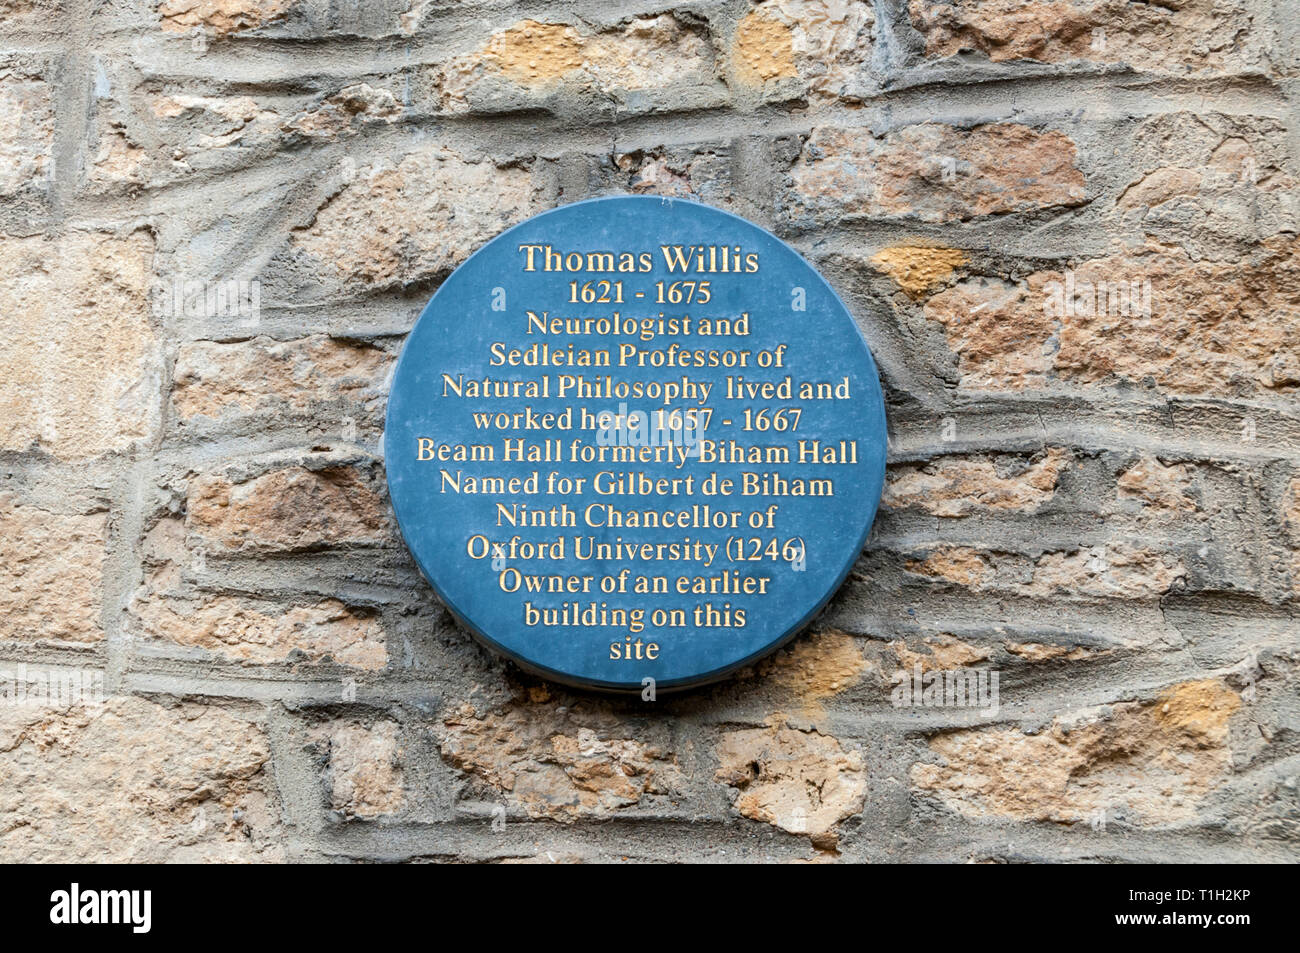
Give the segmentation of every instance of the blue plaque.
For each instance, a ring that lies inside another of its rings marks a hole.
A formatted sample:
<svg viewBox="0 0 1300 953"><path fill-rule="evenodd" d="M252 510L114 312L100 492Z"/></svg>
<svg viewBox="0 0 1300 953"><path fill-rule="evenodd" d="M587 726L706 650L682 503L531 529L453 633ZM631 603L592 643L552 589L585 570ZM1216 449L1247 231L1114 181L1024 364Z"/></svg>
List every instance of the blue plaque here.
<svg viewBox="0 0 1300 953"><path fill-rule="evenodd" d="M441 285L406 340L389 395L384 443L390 495L406 545L440 598L478 638L531 671L567 684L619 691L681 688L716 680L779 647L809 622L843 581L864 545L882 493L887 428L878 373L854 320L825 280L797 253L770 233L731 214L688 201L637 196L596 199L558 208L518 224L479 249Z"/></svg>

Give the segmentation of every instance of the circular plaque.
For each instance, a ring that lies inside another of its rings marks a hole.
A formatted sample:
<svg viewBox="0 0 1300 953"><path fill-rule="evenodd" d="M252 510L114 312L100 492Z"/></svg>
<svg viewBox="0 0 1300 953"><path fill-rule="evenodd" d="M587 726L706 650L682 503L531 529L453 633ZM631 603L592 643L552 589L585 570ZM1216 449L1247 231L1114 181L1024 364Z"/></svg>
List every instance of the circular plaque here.
<svg viewBox="0 0 1300 953"><path fill-rule="evenodd" d="M423 573L449 608L482 641L530 670L568 684L612 690L673 689L713 681L775 649L808 623L842 582L864 545L882 492L886 447L885 417L877 369L853 318L823 278L789 246L752 223L694 202L646 197L613 197L572 204L535 216L485 244L443 282L405 342L389 396L384 444L390 496L404 538Z"/></svg>

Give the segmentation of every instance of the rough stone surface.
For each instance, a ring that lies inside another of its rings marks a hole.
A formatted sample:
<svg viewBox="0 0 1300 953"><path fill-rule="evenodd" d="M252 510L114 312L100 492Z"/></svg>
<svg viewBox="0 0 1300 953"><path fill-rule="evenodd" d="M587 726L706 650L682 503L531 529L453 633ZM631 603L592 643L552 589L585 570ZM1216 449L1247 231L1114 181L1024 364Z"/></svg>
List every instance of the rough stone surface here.
<svg viewBox="0 0 1300 953"><path fill-rule="evenodd" d="M1289 567L1292 592L1300 596L1300 476L1296 476L1290 483L1285 493L1282 505L1282 517L1292 552Z"/></svg>
<svg viewBox="0 0 1300 953"><path fill-rule="evenodd" d="M54 134L54 116L52 99L48 85L39 77L29 76L0 67L0 196L9 196L31 190L39 191L46 188L53 171L52 157Z"/></svg>
<svg viewBox="0 0 1300 953"><path fill-rule="evenodd" d="M833 826L862 810L868 793L863 759L857 751L845 751L835 738L817 732L770 727L727 732L722 737L716 750L719 764L716 779L737 790L733 808L743 816L770 823L790 833L809 835L818 845L834 846Z"/></svg>
<svg viewBox="0 0 1300 953"><path fill-rule="evenodd" d="M1127 64L1140 69L1182 74L1248 67L1259 61L1252 14L1238 5L1227 5L1208 0L1186 0L1165 4L1133 4L1117 0L1048 0L1042 3L1019 0L909 0L912 22L925 38L926 52L940 57L973 50L986 54L993 62L1022 59L1052 62L1079 60Z"/></svg>
<svg viewBox="0 0 1300 953"><path fill-rule="evenodd" d="M499 166L488 159L469 161L444 148L436 146L404 156L393 165L381 161L357 171L355 179L321 208L310 225L294 234L294 245L344 281L377 287L444 274L465 258L471 250L534 210L533 187L526 169Z"/></svg>
<svg viewBox="0 0 1300 953"><path fill-rule="evenodd" d="M201 477L190 486L187 503L187 526L207 544L227 550L248 551L292 551L332 545L363 544L384 541L390 517L384 501L365 477L352 467L333 467L317 470L290 466L244 482L233 483L219 475Z"/></svg>
<svg viewBox="0 0 1300 953"><path fill-rule="evenodd" d="M906 565L907 571L919 576L958 584L980 590L1001 590L1035 597L1147 599L1166 594L1177 580L1186 576L1185 567L1176 556L1117 542L1103 546L1045 553L1037 557L977 550L969 547L943 547L921 560L911 560Z"/></svg>
<svg viewBox="0 0 1300 953"><path fill-rule="evenodd" d="M1101 810L1138 828L1191 820L1205 794L1224 781L1232 766L1228 721L1242 707L1239 695L1215 679L1174 685L1150 702L1122 702L1106 708L1071 712L1035 735L999 728L949 732L930 739L930 748L938 761L918 763L912 770L912 784L919 794L965 816L997 816L1058 823L1089 821Z"/></svg>
<svg viewBox="0 0 1300 953"><path fill-rule="evenodd" d="M990 654L989 650L968 644L950 635L942 634L926 639L919 647L913 648L900 641L892 644L899 666L904 669L920 668L922 672L951 670L976 665L987 660Z"/></svg>
<svg viewBox="0 0 1300 953"><path fill-rule="evenodd" d="M1030 662L1045 662L1061 659L1072 661L1090 658L1100 653L1081 648L1071 648L1067 646L1046 644L1033 642L1007 642L1004 647L1011 653Z"/></svg>
<svg viewBox="0 0 1300 953"><path fill-rule="evenodd" d="M442 755L449 763L483 782L512 808L534 818L547 818L569 823L583 817L606 817L649 800L673 794L683 783L673 754L638 737L616 719L598 710L561 706L547 698L499 711L480 712L471 705L459 705L444 713L434 731Z"/></svg>
<svg viewBox="0 0 1300 953"><path fill-rule="evenodd" d="M1197 504L1189 493L1192 481L1189 467L1185 464L1166 466L1152 456L1146 456L1120 474L1116 481L1118 497L1122 499L1136 499L1149 506L1170 510L1197 510Z"/></svg>
<svg viewBox="0 0 1300 953"><path fill-rule="evenodd" d="M967 255L961 250L920 246L900 246L883 249L871 258L872 263L889 276L911 297L920 297L935 286L943 282L968 261Z"/></svg>
<svg viewBox="0 0 1300 953"><path fill-rule="evenodd" d="M0 834L0 855L6 863L99 861L113 863L275 862L285 859L279 820L279 798L272 774L267 734L257 720L227 709L198 702L153 701L137 697L111 697L101 704L63 710L7 705L0 709L0 800L6 821Z"/></svg>
<svg viewBox="0 0 1300 953"><path fill-rule="evenodd" d="M165 643L244 663L265 664L284 662L333 663L364 670L382 670L388 661L384 631L376 614L332 598L318 599L269 600L207 590L195 582L204 578L223 549L205 547L203 538L187 533L184 521L178 518L163 518L153 525L143 540L141 557L146 576L130 598L127 632L157 647Z"/></svg>
<svg viewBox="0 0 1300 953"><path fill-rule="evenodd" d="M1185 569L1178 557L1144 548L1112 543L1104 548L1082 549L1071 552L1045 554L1035 564L1032 580L1024 589L1029 594L1070 596L1077 595L1117 598L1149 598L1167 593L1177 580L1185 576Z"/></svg>
<svg viewBox="0 0 1300 953"><path fill-rule="evenodd" d="M152 161L146 150L134 144L124 131L115 126L106 130L99 138L87 178L95 192L110 193L116 190L132 190L148 182L151 177Z"/></svg>
<svg viewBox="0 0 1300 953"><path fill-rule="evenodd" d="M921 123L877 137L864 131L821 126L812 133L792 171L792 210L820 218L855 214L878 218L907 217L926 222L948 222L1019 211L1083 204L1086 180L1077 166L1077 149L1069 137L1057 130L1037 130L1021 124L1003 123L960 129L936 123Z"/></svg>
<svg viewBox="0 0 1300 953"><path fill-rule="evenodd" d="M0 639L25 641L52 640L92 642L102 639L102 575L107 543L107 514L62 514L16 500L12 493L0 493Z"/></svg>
<svg viewBox="0 0 1300 953"><path fill-rule="evenodd" d="M282 17L294 6L297 0L164 0L158 7L162 28L170 32L188 32L195 29L210 31L218 36L258 27Z"/></svg>
<svg viewBox="0 0 1300 953"><path fill-rule="evenodd" d="M565 87L580 96L610 97L624 108L637 108L630 97L679 85L710 86L714 83L712 53L707 38L671 14L635 18L618 27L591 34L565 23L525 20L493 35L482 47L447 64L439 78L440 107L449 112L492 111L495 98L513 94L546 99Z"/></svg>
<svg viewBox="0 0 1300 953"><path fill-rule="evenodd" d="M526 21L492 37L483 54L498 69L525 84L551 82L584 66L583 40L573 28L562 24Z"/></svg>
<svg viewBox="0 0 1300 953"><path fill-rule="evenodd" d="M388 720L369 727L357 724L343 724L332 727L328 734L328 768L332 808L347 817L371 818L397 813L403 805L404 797L398 740L399 725Z"/></svg>
<svg viewBox="0 0 1300 953"><path fill-rule="evenodd" d="M866 658L854 637L838 630L827 630L808 634L774 656L760 663L757 674L770 684L784 704L785 709L804 721L820 721L826 714L823 702L853 687L873 668L872 663Z"/></svg>
<svg viewBox="0 0 1300 953"><path fill-rule="evenodd" d="M1153 248L1139 255L1125 253L1080 261L1071 271L1038 271L1013 284L999 279L969 279L928 299L925 315L944 327L951 350L956 354L963 386L982 389L1043 387L1053 383L1097 385L1150 380L1168 392L1246 395L1293 391L1300 383L1299 320L1296 274L1300 243L1281 237L1264 242L1249 262L1196 261L1178 249ZM1169 322L1177 320L1177 333L1169 333Z"/></svg>
<svg viewBox="0 0 1300 953"><path fill-rule="evenodd" d="M153 130L141 129L135 133L142 142L131 140L126 129L109 130L98 144L96 163L91 175L94 180L116 179L128 184L161 187L176 182L248 166L251 159L269 156L291 140L308 135L304 130L323 132L337 128L337 122L322 121L316 113L304 101L302 113L286 116L272 107L267 97L178 94L148 94L145 107ZM147 143L159 135L166 143L159 149L148 148Z"/></svg>
<svg viewBox="0 0 1300 953"><path fill-rule="evenodd" d="M156 431L159 414L157 393L162 364L147 304L154 242L143 231L124 237L77 231L60 238L0 238L0 332L7 343L0 356L0 447L9 450L41 449L59 458L80 459L126 448Z"/></svg>
<svg viewBox="0 0 1300 953"><path fill-rule="evenodd" d="M1223 114L1215 112L1190 113L1182 110L1146 119L1132 132L1133 163L1121 176L1109 218L1121 223L1120 230L1146 235L1158 246L1184 249L1191 260L1221 263L1248 261L1255 270L1282 249L1297 232L1296 174L1285 158L1283 123L1268 116Z"/></svg>
<svg viewBox="0 0 1300 953"><path fill-rule="evenodd" d="M738 26L733 53L735 70L743 80L760 83L770 80L797 76L794 56L793 29L762 8L749 12Z"/></svg>
<svg viewBox="0 0 1300 953"><path fill-rule="evenodd" d="M66 12L66 0L1 0L0 10L11 22L26 25L32 25L38 23L49 23L51 18Z"/></svg>
<svg viewBox="0 0 1300 953"><path fill-rule="evenodd" d="M819 98L857 98L860 76L871 61L875 15L872 5L844 0L769 0L747 13L737 26L732 49L732 70L740 84L761 85L776 80L792 79L801 81L800 86Z"/></svg>
<svg viewBox="0 0 1300 953"><path fill-rule="evenodd" d="M882 499L882 506L893 508L918 508L937 516L960 517L981 510L1033 510L1053 497L1062 471L1068 466L1070 454L1062 448L1052 448L1039 458L1027 464L1008 469L989 459L942 459L932 464L891 467Z"/></svg>
<svg viewBox="0 0 1300 953"><path fill-rule="evenodd" d="M232 596L194 596L164 595L142 595L131 604L142 638L165 640L180 646L198 648L241 662L268 663L297 659L314 662L330 659L341 665L367 670L381 670L388 659L382 630L374 616L359 614L338 600L329 599L284 610L275 605L260 605L256 602Z"/></svg>
<svg viewBox="0 0 1300 953"><path fill-rule="evenodd" d="M1300 541L1300 474L1290 481L1287 489L1284 516L1288 529L1294 538Z"/></svg>
<svg viewBox="0 0 1300 953"><path fill-rule="evenodd" d="M402 114L402 107L391 91L363 83L348 86L314 106L285 121L281 127L282 131L296 133L308 138L329 140L334 139L345 133L356 133L359 123L375 123L390 124L396 122Z"/></svg>
<svg viewBox="0 0 1300 953"><path fill-rule="evenodd" d="M383 396L382 387L392 362L389 353L370 345L318 335L284 342L263 338L237 343L195 342L183 346L175 362L173 400L182 418L204 416L215 420L245 414L321 410L340 398L361 410L372 412Z"/></svg>

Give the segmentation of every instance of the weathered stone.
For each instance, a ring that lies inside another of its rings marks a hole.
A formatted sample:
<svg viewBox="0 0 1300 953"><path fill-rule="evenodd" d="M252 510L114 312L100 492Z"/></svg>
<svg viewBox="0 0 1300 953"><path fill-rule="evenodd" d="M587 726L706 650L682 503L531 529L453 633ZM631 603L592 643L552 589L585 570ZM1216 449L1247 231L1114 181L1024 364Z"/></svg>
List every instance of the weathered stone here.
<svg viewBox="0 0 1300 953"><path fill-rule="evenodd" d="M1046 553L1035 563L1032 581L1021 588L1025 594L1048 597L1077 595L1110 598L1138 599L1155 597L1167 593L1176 581L1186 577L1185 567L1177 557L1148 549L1119 544L1065 552Z"/></svg>
<svg viewBox="0 0 1300 953"><path fill-rule="evenodd" d="M1060 475L1069 464L1071 453L1061 448L1051 448L1031 462L1008 468L991 459L978 457L941 458L931 463L898 465L889 468L881 506L897 509L918 508L933 515L948 517L961 517L985 510L1032 511L1053 498Z"/></svg>
<svg viewBox="0 0 1300 953"><path fill-rule="evenodd" d="M1134 130L1126 150L1134 172L1120 192L1108 218L1116 232L1140 231L1160 246L1185 248L1190 259L1236 264L1244 257L1253 257L1259 242L1276 236L1283 242L1300 230L1300 203L1296 199L1298 184L1283 146L1287 126L1278 118L1267 116L1180 111L1149 117Z"/></svg>
<svg viewBox="0 0 1300 953"><path fill-rule="evenodd" d="M1160 509L1193 511L1198 509L1196 502L1189 494L1192 487L1191 468L1186 464L1166 466L1151 455L1144 455L1137 462L1118 475L1116 482L1117 494L1120 499L1137 499L1146 505Z"/></svg>
<svg viewBox="0 0 1300 953"><path fill-rule="evenodd" d="M275 119L277 114L259 105L258 101L249 96L216 97L185 94L155 96L149 105L152 113L157 120L170 120L197 114L210 113L238 127L243 127L258 119Z"/></svg>
<svg viewBox="0 0 1300 953"><path fill-rule="evenodd" d="M1293 392L1300 380L1300 241L1281 237L1264 242L1248 262L1193 260L1177 249L1151 248L1146 254L1122 254L1084 261L1068 272L1036 272L1016 285L973 278L928 299L924 314L945 327L950 348L957 354L962 386L974 389L1020 389L1044 386L1054 379L1076 385L1151 380L1164 391L1244 396L1272 391Z"/></svg>
<svg viewBox="0 0 1300 953"><path fill-rule="evenodd" d="M280 120L279 114L261 104L251 96L218 97L180 94L160 96L152 100L151 110L155 118L161 121L181 119L203 130L192 141L192 145L174 144L171 156L177 160L184 160L188 152L213 149L229 146L248 147L257 137L271 134Z"/></svg>
<svg viewBox="0 0 1300 953"><path fill-rule="evenodd" d="M394 124L402 118L406 110L392 89L364 82L343 85L328 94L311 99L301 97L290 101L258 91L247 95L200 95L178 92L160 95L142 94L153 117L156 137L166 144L142 157L134 151L130 156L138 167L136 178L153 187L201 173L211 174L241 168L308 142L331 142L360 134L368 128ZM338 167L342 178L349 179L357 172L355 161L346 156Z"/></svg>
<svg viewBox="0 0 1300 953"><path fill-rule="evenodd" d="M0 834L0 859L7 863L167 863L281 861L285 858L279 822L279 804L265 731L253 718L211 703L153 702L139 697L113 696L101 704L62 710L12 705L0 706L0 813L7 819Z"/></svg>
<svg viewBox="0 0 1300 953"><path fill-rule="evenodd" d="M668 13L656 16L634 19L621 29L600 34L583 43L584 69L591 73L591 82L599 89L650 90L688 82L707 83L712 81L712 54L707 38Z"/></svg>
<svg viewBox="0 0 1300 953"><path fill-rule="evenodd" d="M51 640L89 643L102 639L103 564L107 545L107 514L70 515L51 512L35 505L19 503L12 493L0 493L0 640L24 641Z"/></svg>
<svg viewBox="0 0 1300 953"><path fill-rule="evenodd" d="M439 146L408 154L393 166L380 161L357 172L356 178L318 211L311 225L294 233L293 245L336 273L341 280L371 286L388 286L442 275L466 258L470 252L502 230L537 210L537 200L529 171L516 166L500 167L488 159L467 160Z"/></svg>
<svg viewBox="0 0 1300 953"><path fill-rule="evenodd" d="M367 545L387 540L389 520L387 504L366 478L355 467L333 466L317 470L296 466L276 470L254 479L233 483L219 475L204 476L191 482L187 499L187 526L207 544L239 552L286 552L330 546Z"/></svg>
<svg viewBox="0 0 1300 953"><path fill-rule="evenodd" d="M990 562L990 556L969 547L946 546L939 548L921 560L911 560L905 563L906 572L933 579L956 583L977 590L992 578L994 570Z"/></svg>
<svg viewBox="0 0 1300 953"><path fill-rule="evenodd" d="M771 726L723 733L716 750L719 765L715 779L738 790L733 808L743 816L769 823L791 833L808 835L821 844L834 845L833 826L863 810L867 794L867 775L863 759L857 751L845 751L838 740L823 733Z"/></svg>
<svg viewBox="0 0 1300 953"><path fill-rule="evenodd" d="M1179 74L1240 68L1259 62L1259 53L1252 38L1257 29L1247 8L1204 0L1179 0L1169 3L1135 4L1115 0L909 0L912 23L924 37L929 55L946 56L969 50L985 53L993 61L1028 59L1050 62L1078 60L1129 64L1137 68Z"/></svg>
<svg viewBox="0 0 1300 953"><path fill-rule="evenodd" d="M973 389L1025 388L1044 386L1053 358L1052 332L1055 326L1042 305L1042 281L1033 293L1024 285L1010 284L999 279L972 278L933 296L926 302L924 316L943 325L949 348L957 357L961 386Z"/></svg>
<svg viewBox="0 0 1300 953"><path fill-rule="evenodd" d="M1075 305L1062 319L1054 365L1058 375L1087 385L1117 378L1140 380L1149 377L1165 390L1181 393L1224 393L1245 395L1273 390L1294 391L1300 381L1300 240L1281 239L1264 243L1255 261L1222 263L1191 260L1177 253L1158 252L1136 260L1122 257L1084 262L1074 271ZM1122 308L1102 307L1099 294L1091 311L1084 305L1081 280L1112 285L1150 282L1151 312L1125 316ZM1170 334L1171 321L1178 331Z"/></svg>
<svg viewBox="0 0 1300 953"><path fill-rule="evenodd" d="M155 187L201 174L217 173L242 168L257 160L271 156L281 149L297 134L287 126L289 122L278 110L280 103L249 95L198 95L179 92L145 98L154 121L155 135L166 144L150 152L138 165L138 175L147 187Z"/></svg>
<svg viewBox="0 0 1300 953"><path fill-rule="evenodd" d="M661 155L623 155L616 158L616 163L620 169L630 173L630 187L633 192L654 194L672 197L687 197L695 194L693 170L688 165L675 163Z"/></svg>
<svg viewBox="0 0 1300 953"><path fill-rule="evenodd" d="M948 634L927 637L920 645L927 651L916 651L901 639L890 643L901 667L908 670L918 667L924 672L952 670L972 666L989 658L990 650L962 641Z"/></svg>
<svg viewBox="0 0 1300 953"><path fill-rule="evenodd" d="M183 420L203 416L215 419L242 413L315 410L341 399L369 412L383 398L382 387L393 358L382 349L362 343L317 335L283 342L261 337L236 343L196 342L181 345L175 365L173 399Z"/></svg>
<svg viewBox="0 0 1300 953"><path fill-rule="evenodd" d="M746 210L743 197L739 195L732 177L735 170L734 154L727 148L676 150L658 149L617 154L614 158L616 166L625 176L621 186L634 193L694 198L716 207L736 210L742 213Z"/></svg>
<svg viewBox="0 0 1300 953"><path fill-rule="evenodd" d="M1096 598L1147 599L1166 594L1176 581L1186 577L1186 569L1177 556L1120 543L1045 553L1036 559L1014 554L982 551L969 547L941 546L923 559L907 561L905 568L910 574L962 585L975 591L994 590L1042 598Z"/></svg>
<svg viewBox="0 0 1300 953"><path fill-rule="evenodd" d="M824 701L842 693L859 682L872 665L853 636L838 630L830 629L801 635L788 647L760 663L754 673L775 691L779 704L786 710L773 714L775 720L788 720L792 717L803 722L818 722L825 716Z"/></svg>
<svg viewBox="0 0 1300 953"><path fill-rule="evenodd" d="M150 180L153 163L146 150L133 143L121 128L111 126L101 135L88 172L88 179L94 191L105 192L117 187L132 188L146 184Z"/></svg>
<svg viewBox="0 0 1300 953"><path fill-rule="evenodd" d="M573 27L563 24L527 20L493 36L480 53L480 58L491 62L494 67L521 84L529 85L550 82L582 68L584 60L584 40Z"/></svg>
<svg viewBox="0 0 1300 953"><path fill-rule="evenodd" d="M397 723L390 721L380 721L368 727L355 723L331 724L325 734L328 745L328 774L332 808L347 818L369 819L398 812L405 802Z"/></svg>
<svg viewBox="0 0 1300 953"><path fill-rule="evenodd" d="M731 55L732 71L740 83L761 85L773 80L798 79L814 94L827 97L843 96L871 60L874 11L870 4L840 0L769 0L749 12L738 24Z"/></svg>
<svg viewBox="0 0 1300 953"><path fill-rule="evenodd" d="M345 132L354 131L357 124L370 123L391 124L400 118L403 111L392 92L362 83L345 87L319 104L290 118L281 127L283 131L318 139L334 139Z"/></svg>
<svg viewBox="0 0 1300 953"><path fill-rule="evenodd" d="M5 25L30 27L37 25L46 26L56 17L66 12L67 7L66 0L0 0L0 17L4 17Z"/></svg>
<svg viewBox="0 0 1300 953"><path fill-rule="evenodd" d="M897 246L883 249L871 258L872 264L890 277L911 297L919 298L936 286L945 282L954 272L968 261L966 253L957 249L922 246Z"/></svg>
<svg viewBox="0 0 1300 953"><path fill-rule="evenodd" d="M16 451L38 447L59 458L78 459L123 449L157 431L161 357L148 316L148 296L154 242L142 231L126 237L72 231L59 238L0 238L0 335L6 343L0 351L0 447Z"/></svg>
<svg viewBox="0 0 1300 953"><path fill-rule="evenodd" d="M388 662L383 629L377 617L354 610L335 598L286 608L274 603L223 595L166 593L143 591L134 598L130 608L134 627L143 638L164 640L182 646L203 649L234 660L256 664L283 662L301 658L314 664L330 659L341 665L367 670L382 670Z"/></svg>
<svg viewBox="0 0 1300 953"><path fill-rule="evenodd" d="M26 191L42 192L47 188L53 172L53 151L55 116L49 85L40 78L0 67L0 196L11 196Z"/></svg>
<svg viewBox="0 0 1300 953"><path fill-rule="evenodd" d="M96 674L101 689L177 688L186 701L114 697L81 715L60 698L0 707L0 860L373 860L682 862L793 857L868 862L913 859L1295 860L1300 839L1293 757L1297 661L1291 613L1300 605L1300 438L1292 408L1300 386L1300 185L1287 100L1297 64L1277 2L1084 0L760 0L651 6L510 4L502 0L109 0L0 0L0 309L0 643L13 684L38 685L42 666ZM814 629L708 691L613 699L567 691L484 656L416 575L392 526L381 461L371 455L401 334L449 271L505 228L556 204L623 192L702 202L776 231L819 265L857 316L879 361L896 431L876 535ZM1003 668L1001 707L891 711L893 675ZM256 279L260 320L225 320L198 294Z"/></svg>
<svg viewBox="0 0 1300 953"><path fill-rule="evenodd" d="M295 5L298 0L164 0L159 5L158 10L163 30L170 32L188 32L196 28L201 28L218 36L258 27L284 17Z"/></svg>
<svg viewBox="0 0 1300 953"><path fill-rule="evenodd" d="M944 733L931 739L930 749L941 761L913 765L911 779L915 792L967 817L1003 816L1015 819L1069 823L1091 820L1103 811L1139 827L1183 822L1194 817L1199 799L1224 780L1232 765L1227 721L1241 707L1241 698L1218 679L1176 684L1151 702L1126 702L1061 717L1040 733L1028 734L1014 728L981 728Z"/></svg>
<svg viewBox="0 0 1300 953"><path fill-rule="evenodd" d="M1082 204L1086 198L1083 175L1076 166L1076 147L1067 135L1055 130L1039 131L1023 125L1004 123L977 126L967 131L934 122L900 128L879 137L864 129L816 128L791 173L793 210L820 218L859 215L875 217L912 217L929 222L957 221L994 214Z"/></svg>
<svg viewBox="0 0 1300 953"><path fill-rule="evenodd" d="M1032 642L1008 642L1003 644L1008 652L1031 662L1041 662L1062 659L1069 661L1075 661L1107 654L1107 651L1094 651L1079 647L1073 647Z"/></svg>
<svg viewBox="0 0 1300 953"><path fill-rule="evenodd" d="M571 822L580 817L603 817L641 803L649 796L677 793L683 782L674 756L658 746L632 736L631 726L603 712L558 705L543 694L541 699L482 714L467 703L444 713L434 732L444 759L502 793L509 804L524 811L530 817Z"/></svg>
<svg viewBox="0 0 1300 953"><path fill-rule="evenodd" d="M607 95L625 91L642 92L689 84L709 85L714 82L711 48L706 37L668 13L652 17L632 19L627 25L588 35L566 24L526 20L492 36L480 49L447 63L439 78L441 108L455 113L470 110L491 81L505 81L522 90L537 93L551 92L561 83Z"/></svg>
<svg viewBox="0 0 1300 953"><path fill-rule="evenodd" d="M186 573L208 571L206 550L188 548L185 523L177 517L159 520L145 535L140 554L147 574L129 604L128 632L143 639L163 640L181 646L201 649L234 660L260 665L300 659L314 664L330 659L335 663L365 670L381 670L388 662L383 626L375 614L354 609L335 599L308 600L288 605L274 601L200 591L187 584Z"/></svg>
<svg viewBox="0 0 1300 953"><path fill-rule="evenodd" d="M870 666L853 636L838 630L829 629L801 635L789 646L760 664L759 674L779 688L787 689L810 701L819 701L842 692L856 683Z"/></svg>
<svg viewBox="0 0 1300 953"><path fill-rule="evenodd" d="M793 28L769 13L766 8L756 8L748 13L738 24L733 51L733 69L742 81L760 83L773 79L797 77L797 71L794 60Z"/></svg>
<svg viewBox="0 0 1300 953"><path fill-rule="evenodd" d="M1154 207L1181 196L1194 196L1199 193L1202 182L1202 173L1198 169L1162 168L1149 173L1126 188L1117 199L1117 206L1121 208L1144 207Z"/></svg>

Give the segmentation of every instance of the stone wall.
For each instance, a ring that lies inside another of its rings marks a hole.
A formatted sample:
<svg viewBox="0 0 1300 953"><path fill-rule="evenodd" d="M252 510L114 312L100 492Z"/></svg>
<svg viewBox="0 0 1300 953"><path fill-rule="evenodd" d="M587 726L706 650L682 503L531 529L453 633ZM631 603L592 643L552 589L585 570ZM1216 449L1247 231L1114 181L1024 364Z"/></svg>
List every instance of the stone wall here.
<svg viewBox="0 0 1300 953"><path fill-rule="evenodd" d="M1287 0L873 0L510 3L488 0L0 0L0 661L8 694L0 713L0 860L250 860L716 861L1297 860L1300 763L1300 243L1297 239L1297 22ZM710 689L646 702L574 693L525 675L477 646L429 592L396 534L384 488L381 426L388 377L406 332L438 283L479 244L531 212L620 191L679 196L731 210L778 233L825 272L856 317L882 369L892 453L884 502L867 550L812 630L755 669ZM895 671L996 670L999 710L895 705ZM49 671L74 672L103 694L72 707L28 702Z"/></svg>

